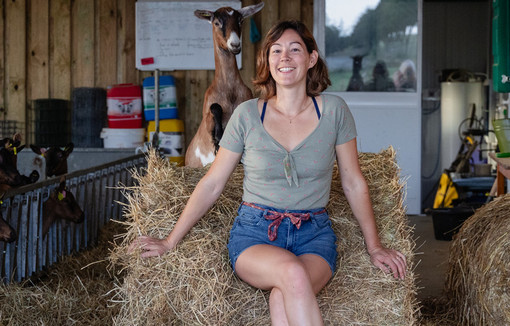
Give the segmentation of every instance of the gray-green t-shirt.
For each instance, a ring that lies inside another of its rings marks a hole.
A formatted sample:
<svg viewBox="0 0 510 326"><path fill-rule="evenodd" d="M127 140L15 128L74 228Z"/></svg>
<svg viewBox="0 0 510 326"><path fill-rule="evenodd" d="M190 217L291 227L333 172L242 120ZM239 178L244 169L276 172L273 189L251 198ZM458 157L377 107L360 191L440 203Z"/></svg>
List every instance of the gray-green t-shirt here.
<svg viewBox="0 0 510 326"><path fill-rule="evenodd" d="M325 207L329 200L333 167L336 157L335 145L343 144L355 138L357 134L353 117L345 101L336 95L322 94L322 111L319 123L314 131L298 145L289 152L268 134L263 126L257 106L258 99L252 99L242 103L236 108L229 121L220 142L220 146L233 152L242 153L241 161L244 166L243 201L270 206L276 208L294 210L301 210Z"/></svg>

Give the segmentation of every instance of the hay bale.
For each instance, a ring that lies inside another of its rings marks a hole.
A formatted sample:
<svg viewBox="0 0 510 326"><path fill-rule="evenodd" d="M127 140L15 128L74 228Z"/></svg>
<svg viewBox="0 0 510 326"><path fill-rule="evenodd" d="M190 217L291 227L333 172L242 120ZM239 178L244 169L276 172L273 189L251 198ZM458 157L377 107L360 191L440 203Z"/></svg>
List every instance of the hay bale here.
<svg viewBox="0 0 510 326"><path fill-rule="evenodd" d="M510 197L510 193L498 198L477 210L474 215L464 222L462 227L451 244L450 249L449 265L445 288L447 296L451 305L455 310L460 324L465 325L510 325Z"/></svg>
<svg viewBox="0 0 510 326"><path fill-rule="evenodd" d="M116 283L107 270L109 250L112 246L111 242L117 234L126 232L123 226L110 221L101 231L98 246L71 256L64 257L45 271L20 284L0 285L0 325L81 325L86 326L95 325L100 326L112 324L112 321L119 311L119 306L112 302L114 293L111 291Z"/></svg>
<svg viewBox="0 0 510 326"><path fill-rule="evenodd" d="M242 166L236 169L219 200L182 241L175 250L159 258L141 259L138 253L126 255L127 246L138 236L144 234L163 238L170 232L195 186L207 170L175 167L157 157L153 152L149 154L147 172L133 175L138 181L138 186L127 189L128 204L125 214L128 231L121 245L114 249L110 257L113 264L126 273L123 284L118 284L116 300L122 300L122 307L115 321L115 325L162 325L269 325L268 292L254 289L237 278L232 272L226 247L230 228L241 200L243 175ZM399 170L395 162L395 153L391 148L378 154L360 153L362 170L368 182L383 245L401 250L409 259L410 270L405 281L395 280L372 265L366 251L361 232L341 189L338 177L334 178L330 202L327 207L339 240L338 268L333 278L317 297L326 325L364 324L369 325L416 325L417 310L415 279L412 271L414 246L402 202L402 185L399 181Z"/></svg>

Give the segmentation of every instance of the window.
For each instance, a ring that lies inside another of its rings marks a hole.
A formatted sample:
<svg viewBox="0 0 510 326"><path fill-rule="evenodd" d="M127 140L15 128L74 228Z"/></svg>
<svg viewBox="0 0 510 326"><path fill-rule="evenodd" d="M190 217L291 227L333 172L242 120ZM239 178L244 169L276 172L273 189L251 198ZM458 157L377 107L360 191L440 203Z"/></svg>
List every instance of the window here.
<svg viewBox="0 0 510 326"><path fill-rule="evenodd" d="M362 0L350 1L324 0L323 9L325 13L323 20L324 32L321 36L324 43L324 54L328 67L332 84L326 91L333 92L355 91L374 92L416 92L417 86L417 76L416 69L418 42L418 0Z"/></svg>

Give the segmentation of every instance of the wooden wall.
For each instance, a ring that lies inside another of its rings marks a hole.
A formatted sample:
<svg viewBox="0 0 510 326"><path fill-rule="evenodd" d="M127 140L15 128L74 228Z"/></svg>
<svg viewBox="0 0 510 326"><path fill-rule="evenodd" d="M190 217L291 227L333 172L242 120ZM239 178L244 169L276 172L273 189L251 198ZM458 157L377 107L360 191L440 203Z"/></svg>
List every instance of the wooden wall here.
<svg viewBox="0 0 510 326"><path fill-rule="evenodd" d="M105 87L120 83L142 83L143 79L152 74L135 70L135 0L0 0L0 76L0 121L10 120L18 123L19 131L26 134L28 130L27 112L33 100L43 98L71 99L72 89L76 87ZM203 95L214 76L214 71L184 71L162 72L162 74L172 74L176 79L179 115L185 122L187 144L191 140L201 120ZM313 0L266 0L264 8L254 18L261 34L265 35L272 24L280 19L291 18L301 19L311 28L313 24ZM250 24L248 19L243 26L243 68L241 72L244 81L250 87L255 71L255 58L260 42L254 44L250 42L249 31ZM258 3L261 0L242 0L242 6Z"/></svg>

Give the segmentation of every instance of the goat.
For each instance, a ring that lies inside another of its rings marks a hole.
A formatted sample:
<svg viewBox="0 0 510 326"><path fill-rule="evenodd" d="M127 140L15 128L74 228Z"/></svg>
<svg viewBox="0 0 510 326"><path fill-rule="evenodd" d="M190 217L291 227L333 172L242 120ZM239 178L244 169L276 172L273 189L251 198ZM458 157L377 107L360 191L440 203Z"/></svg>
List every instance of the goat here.
<svg viewBox="0 0 510 326"><path fill-rule="evenodd" d="M362 77L360 73L360 72L362 68L362 63L363 57L366 55L356 55L351 57L353 60L352 76L350 78L349 83L347 89L347 91L362 91L364 86L363 78Z"/></svg>
<svg viewBox="0 0 510 326"><path fill-rule="evenodd" d="M414 91L416 88L416 68L413 61L409 59L403 61L400 66L398 70L394 73L393 78L394 83L396 87L397 91Z"/></svg>
<svg viewBox="0 0 510 326"><path fill-rule="evenodd" d="M203 167L213 161L224 129L234 110L239 104L253 97L251 90L244 84L238 69L235 56L241 52L241 27L244 19L260 11L264 7L264 2L235 10L229 7L222 7L213 12L206 10L198 10L194 12L196 17L207 20L213 25L213 36L215 67L214 79L205 93L202 114L202 120L195 135L188 146L185 157L185 165L193 167Z"/></svg>
<svg viewBox="0 0 510 326"><path fill-rule="evenodd" d="M0 141L0 185L6 185L10 187L17 187L36 182L39 178L39 173L34 170L29 176L21 175L17 169L17 155L26 145L20 146L20 140L16 136L12 138L5 138Z"/></svg>
<svg viewBox="0 0 510 326"><path fill-rule="evenodd" d="M14 229L5 221L0 212L0 241L9 242L7 243L13 242L17 239L17 235ZM0 204L2 203L1 199L2 199L5 192L5 191L9 189L4 187L6 186L0 186Z"/></svg>
<svg viewBox="0 0 510 326"><path fill-rule="evenodd" d="M44 236L49 230L52 223L58 219L68 220L75 223L81 223L84 219L84 213L76 201L75 197L66 186L66 182L65 177L61 177L59 186L55 190L51 192L50 196L43 204L43 218L42 235Z"/></svg>
<svg viewBox="0 0 510 326"><path fill-rule="evenodd" d="M3 219L1 215L0 216L0 241L8 242L9 243L13 242L17 239L17 235L14 229Z"/></svg>
<svg viewBox="0 0 510 326"><path fill-rule="evenodd" d="M63 149L55 146L46 148L42 148L35 145L30 145L33 152L40 155L44 158L46 167L44 172L46 176L43 178L48 178L54 176L59 176L67 173L68 171L67 159L72 152L74 148L74 143L68 143ZM34 161L34 164L39 164L39 163Z"/></svg>
<svg viewBox="0 0 510 326"><path fill-rule="evenodd" d="M17 166L17 154L24 149L25 145L21 145L21 134L17 133L15 133L12 138L5 138L1 140L0 141L0 146L5 148L9 150L11 152L12 164L13 166Z"/></svg>

